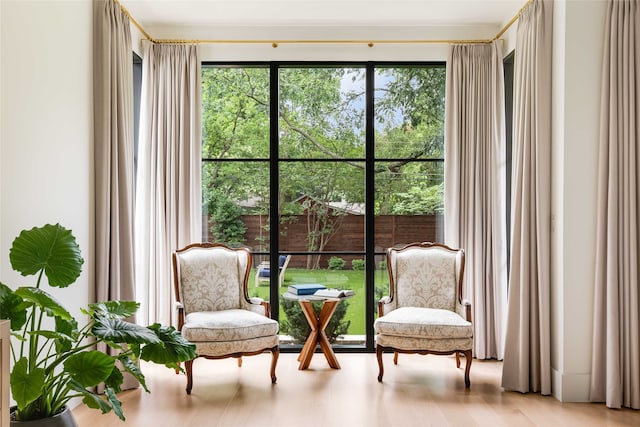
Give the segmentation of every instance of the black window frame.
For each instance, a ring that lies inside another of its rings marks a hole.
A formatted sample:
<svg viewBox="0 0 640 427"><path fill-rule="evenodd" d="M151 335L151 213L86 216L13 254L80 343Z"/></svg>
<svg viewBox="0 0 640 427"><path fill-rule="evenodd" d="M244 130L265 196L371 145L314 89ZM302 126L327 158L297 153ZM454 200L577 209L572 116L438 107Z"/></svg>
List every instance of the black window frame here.
<svg viewBox="0 0 640 427"><path fill-rule="evenodd" d="M270 271L278 271L278 255L307 255L311 254L344 255L363 255L365 261L365 287L366 291L365 314L365 346L334 345L334 352L371 353L375 351L373 326L376 309L374 276L376 267L374 260L376 255L386 255L386 252L375 251L375 217L374 210L375 204L374 171L375 163L382 161L407 160L403 158L375 158L374 104L375 73L376 67L437 67L446 68L446 61L203 61L201 67L243 67L268 68L270 75L270 137L269 158L240 158L218 159L202 158L203 163L212 161L219 162L269 162L270 176L270 194L276 194L279 190L279 163L294 161L317 162L337 162L360 161L365 162L365 251L336 252L280 251L278 227L270 227L269 244L270 250L266 252L254 252L255 255L269 255ZM365 84L365 130L365 158L333 159L313 158L279 159L279 69L292 67L309 68L335 67L360 68L366 69ZM280 294L277 274L270 277L270 305L273 319L279 320ZM278 197L270 197L269 212L278 212ZM412 159L416 162L446 162L443 158ZM295 352L300 351L296 346L280 348L284 352Z"/></svg>

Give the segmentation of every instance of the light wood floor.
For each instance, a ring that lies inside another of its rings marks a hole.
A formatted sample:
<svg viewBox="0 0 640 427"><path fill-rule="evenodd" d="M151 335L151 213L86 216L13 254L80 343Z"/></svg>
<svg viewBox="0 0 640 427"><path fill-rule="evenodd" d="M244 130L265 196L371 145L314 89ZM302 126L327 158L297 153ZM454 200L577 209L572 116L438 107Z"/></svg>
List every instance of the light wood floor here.
<svg viewBox="0 0 640 427"><path fill-rule="evenodd" d="M334 370L329 368L322 354L314 354L309 370L299 372L295 354L281 354L277 369L278 383L272 387L269 376L270 354L244 358L242 368L237 367L235 358L214 361L199 359L194 362L194 387L191 396L185 394L186 377L165 368L150 364L142 365L151 393L147 394L140 389L123 392L120 396L127 419L124 423L112 414L102 415L99 411L79 405L73 412L79 427L137 427L264 426L295 427L332 426L518 426L640 426L640 411L607 409L603 404L579 403L562 403L552 397L503 391L500 385L502 363L474 360L471 371L471 390L464 390L463 369L455 369L455 358L442 356L400 355L399 364L394 367L391 354L385 354L385 372L383 383L377 383L377 362L374 354L337 354L342 369Z"/></svg>

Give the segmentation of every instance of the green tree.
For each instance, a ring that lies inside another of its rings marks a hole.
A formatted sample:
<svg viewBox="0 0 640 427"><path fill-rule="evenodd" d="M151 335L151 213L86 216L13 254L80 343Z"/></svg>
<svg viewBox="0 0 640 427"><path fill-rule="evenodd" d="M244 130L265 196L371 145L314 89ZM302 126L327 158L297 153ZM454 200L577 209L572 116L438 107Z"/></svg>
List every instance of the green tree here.
<svg viewBox="0 0 640 427"><path fill-rule="evenodd" d="M376 87L376 157L381 158L403 158L407 159L376 164L376 214L399 214L405 207L396 207L397 203L406 204L406 200L398 194L409 194L411 188L427 188L442 183L443 167L442 162L412 162L417 159L444 158L444 148L445 68L430 66L426 67L404 67L382 68L377 70L377 80L384 83ZM426 214L432 212L412 210L410 214ZM438 203L443 204L443 198Z"/></svg>
<svg viewBox="0 0 640 427"><path fill-rule="evenodd" d="M322 251L339 229L345 210L332 208L339 201L343 207L364 203L364 168L365 144L365 68L323 67L282 67L279 72L279 157L288 161L280 164L278 222L286 222L294 215L305 214L308 226L307 246L310 251ZM394 67L378 68L376 72L375 109L375 149L377 158L399 159L376 162L376 214L409 213L414 214L438 211L440 192L430 189L442 183L442 163L416 160L443 157L444 85L444 67ZM203 193L206 200L222 200L206 194L220 191L239 206L243 200L256 213L268 214L269 198L269 69L256 67L203 67L203 157L207 159L203 171ZM229 161L220 163L217 159L257 159L251 162ZM309 268L317 267L317 259L309 259ZM307 162L308 158L325 159L320 163Z"/></svg>
<svg viewBox="0 0 640 427"><path fill-rule="evenodd" d="M388 115L398 116L397 111L401 111L402 126L411 126L414 130L423 127L430 127L435 129L442 128L444 122L445 100L445 83L446 73L444 67L436 66L426 67L379 68L378 73L381 79L388 82L385 87L379 90L384 91L384 95L376 99L376 104L379 111ZM431 148L437 151L441 148L435 146Z"/></svg>
<svg viewBox="0 0 640 427"><path fill-rule="evenodd" d="M444 183L431 186L426 188L417 186L411 188L406 192L397 194L398 202L393 206L392 214L399 215L421 215L428 214L432 215L444 213L444 206L443 202L444 196Z"/></svg>
<svg viewBox="0 0 640 427"><path fill-rule="evenodd" d="M203 159L268 158L269 152L269 116L268 105L257 103L248 95L268 98L268 69L258 68L222 68L204 67L202 73L203 148L202 153ZM268 187L268 168L256 168L252 172L260 174L249 179L243 172L247 165L241 162L213 162L208 162L203 181L205 192L214 187L222 190L237 200L242 200L256 194L265 194Z"/></svg>
<svg viewBox="0 0 640 427"><path fill-rule="evenodd" d="M242 219L242 210L227 194L213 188L207 195L208 199L206 205L209 214L210 230L216 242L224 243L231 246L239 245L245 241L244 235L247 230Z"/></svg>

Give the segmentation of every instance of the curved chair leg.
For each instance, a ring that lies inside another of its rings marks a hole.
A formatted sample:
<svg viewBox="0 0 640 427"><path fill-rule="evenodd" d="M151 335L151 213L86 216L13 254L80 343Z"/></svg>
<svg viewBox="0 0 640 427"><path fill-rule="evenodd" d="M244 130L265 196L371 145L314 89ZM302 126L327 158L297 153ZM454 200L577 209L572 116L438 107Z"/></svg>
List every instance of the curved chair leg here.
<svg viewBox="0 0 640 427"><path fill-rule="evenodd" d="M472 350L468 350L464 352L466 358L465 377L465 384L466 388L470 388L470 379L469 377L470 369L472 361Z"/></svg>
<svg viewBox="0 0 640 427"><path fill-rule="evenodd" d="M275 374L277 362L279 357L279 347L276 347L271 349L272 357L271 367L270 371L271 379L272 384L275 384L277 380L276 373Z"/></svg>
<svg viewBox="0 0 640 427"><path fill-rule="evenodd" d="M457 368L460 368L460 352L456 352L455 354L456 360L456 364Z"/></svg>
<svg viewBox="0 0 640 427"><path fill-rule="evenodd" d="M394 358L393 360L395 365L399 364L398 363L398 357L399 353L398 352L394 352Z"/></svg>
<svg viewBox="0 0 640 427"><path fill-rule="evenodd" d="M191 392L193 384L193 376L192 374L193 360L191 360L185 362L185 366L187 378L186 394L187 392L188 396Z"/></svg>
<svg viewBox="0 0 640 427"><path fill-rule="evenodd" d="M382 382L382 378L384 373L383 362L382 358L383 352L382 348L380 346L376 346L376 353L379 369L379 373L377 378L378 382Z"/></svg>
<svg viewBox="0 0 640 427"><path fill-rule="evenodd" d="M239 356L237 359L237 361L238 367L242 367L242 356Z"/></svg>

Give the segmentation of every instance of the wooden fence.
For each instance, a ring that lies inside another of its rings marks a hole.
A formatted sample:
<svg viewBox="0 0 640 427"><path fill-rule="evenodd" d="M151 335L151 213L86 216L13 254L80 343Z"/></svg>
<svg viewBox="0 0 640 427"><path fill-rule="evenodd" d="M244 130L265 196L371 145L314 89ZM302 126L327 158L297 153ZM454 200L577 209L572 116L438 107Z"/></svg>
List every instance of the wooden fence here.
<svg viewBox="0 0 640 427"><path fill-rule="evenodd" d="M410 216L392 215L376 216L375 223L375 243L376 251L383 251L388 247L395 245L419 241L443 241L443 215L416 215ZM339 251L343 252L354 251L360 252L365 250L365 232L364 215L347 215L342 218L342 222L339 229L332 237L324 249L326 251ZM307 251L307 229L306 216L302 215L296 217L292 217L290 222L280 225L280 251L284 252L293 251ZM254 251L263 251L268 249L269 228L268 217L261 215L245 215L242 219L247 229L244 243ZM294 256L288 266L302 268L306 267L306 256ZM340 255L347 263L347 267L351 267L350 261L354 259L363 258L363 256ZM320 261L320 268L326 268L330 256L323 256ZM209 237L206 219L203 219L204 236ZM266 257L258 257L257 262Z"/></svg>

